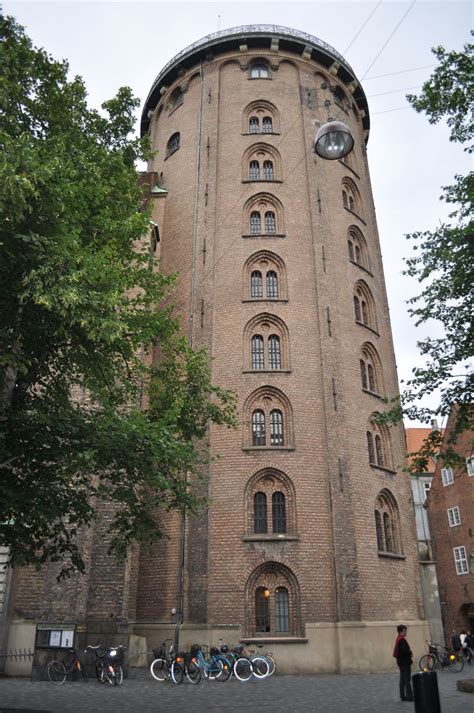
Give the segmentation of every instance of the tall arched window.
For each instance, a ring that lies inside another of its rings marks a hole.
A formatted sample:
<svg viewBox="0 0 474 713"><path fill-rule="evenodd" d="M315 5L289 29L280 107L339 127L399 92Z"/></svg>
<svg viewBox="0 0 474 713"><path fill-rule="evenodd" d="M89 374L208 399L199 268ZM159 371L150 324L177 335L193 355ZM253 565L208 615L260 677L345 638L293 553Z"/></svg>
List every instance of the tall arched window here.
<svg viewBox="0 0 474 713"><path fill-rule="evenodd" d="M354 303L355 316L355 320L360 323L362 319L361 307L359 298L356 294L353 299Z"/></svg>
<svg viewBox="0 0 474 713"><path fill-rule="evenodd" d="M179 149L180 145L180 133L176 131L169 139L167 143L165 157L169 156L177 150Z"/></svg>
<svg viewBox="0 0 474 713"><path fill-rule="evenodd" d="M273 270L268 270L266 277L266 295L268 299L278 299L279 294L278 293L278 277L277 273Z"/></svg>
<svg viewBox="0 0 474 713"><path fill-rule="evenodd" d="M284 446L283 435L283 415L281 411L277 409L275 409L270 412L270 442L272 446Z"/></svg>
<svg viewBox="0 0 474 713"><path fill-rule="evenodd" d="M360 366L361 383L362 389L376 395L381 395L383 392L383 378L381 361L376 349L369 341L363 344L361 351Z"/></svg>
<svg viewBox="0 0 474 713"><path fill-rule="evenodd" d="M269 335L268 341L269 359L269 369L281 369L281 360L280 339L278 335Z"/></svg>
<svg viewBox="0 0 474 713"><path fill-rule="evenodd" d="M266 633L270 631L270 619L269 596L269 590L265 587L258 587L255 592L255 630L259 633Z"/></svg>
<svg viewBox="0 0 474 713"><path fill-rule="evenodd" d="M389 430L387 426L383 424L374 423L374 421L379 414L376 412L372 414L367 434L368 456L370 465L390 470L393 468L392 461L391 443Z"/></svg>
<svg viewBox="0 0 474 713"><path fill-rule="evenodd" d="M289 605L288 590L284 587L278 587L275 592L275 606L276 610L275 614L276 624L276 631L279 633L284 633L289 632L290 628L289 621Z"/></svg>
<svg viewBox="0 0 474 713"><path fill-rule="evenodd" d="M266 534L268 530L267 525L267 495L263 492L260 491L254 494L254 534Z"/></svg>
<svg viewBox="0 0 474 713"><path fill-rule="evenodd" d="M360 371L362 387L366 391L368 387L367 375L367 371L365 362L361 358L360 363Z"/></svg>
<svg viewBox="0 0 474 713"><path fill-rule="evenodd" d="M250 234L261 234L261 218L260 213L256 211L252 211L250 215Z"/></svg>
<svg viewBox="0 0 474 713"><path fill-rule="evenodd" d="M348 234L348 252L350 261L354 263L368 271L370 270L370 263L367 244L363 235L357 226L352 225L349 229Z"/></svg>
<svg viewBox="0 0 474 713"><path fill-rule="evenodd" d="M251 271L251 299L263 299L263 288L262 273L259 271Z"/></svg>
<svg viewBox="0 0 474 713"><path fill-rule="evenodd" d="M264 369L264 341L263 336L259 335L253 335L251 341L252 367L252 369Z"/></svg>
<svg viewBox="0 0 474 713"><path fill-rule="evenodd" d="M272 525L273 533L286 533L287 529L286 522L286 505L284 493L278 491L273 493L272 498Z"/></svg>
<svg viewBox="0 0 474 713"><path fill-rule="evenodd" d="M373 437L372 433L368 430L366 434L367 440L368 453L369 463L372 464L376 463L375 457L375 453Z"/></svg>
<svg viewBox="0 0 474 713"><path fill-rule="evenodd" d="M273 167L273 162L269 160L265 160L263 163L263 176L265 180L273 180L274 176Z"/></svg>
<svg viewBox="0 0 474 713"><path fill-rule="evenodd" d="M344 177L342 181L342 196L343 206L347 209L357 214L357 215L361 215L360 204L360 197L356 185L352 179L348 177Z"/></svg>
<svg viewBox="0 0 474 713"><path fill-rule="evenodd" d="M375 520L377 547L379 554L386 555L403 555L401 536L400 520L398 507L395 499L389 490L383 489L379 494L376 500L375 507Z"/></svg>
<svg viewBox="0 0 474 713"><path fill-rule="evenodd" d="M252 180L259 180L260 178L260 169L259 162L256 160L251 160L249 166L249 179Z"/></svg>
<svg viewBox="0 0 474 713"><path fill-rule="evenodd" d="M385 466L385 462L383 450L382 441L380 435L376 434L374 438L375 448L376 464L383 467Z"/></svg>
<svg viewBox="0 0 474 713"><path fill-rule="evenodd" d="M259 118L256 116L251 116L249 119L249 133L259 133L260 131Z"/></svg>
<svg viewBox="0 0 474 713"><path fill-rule="evenodd" d="M264 219L265 223L265 234L276 234L276 222L275 213L272 211L266 211Z"/></svg>
<svg viewBox="0 0 474 713"><path fill-rule="evenodd" d="M377 326L375 308L375 303L371 292L366 282L360 279L355 285L354 290L354 304L355 318L356 322L365 326L375 331L377 330Z"/></svg>
<svg viewBox="0 0 474 713"><path fill-rule="evenodd" d="M264 116L262 120L262 132L265 133L272 133L273 131L273 124L272 117L268 116Z"/></svg>
<svg viewBox="0 0 474 713"><path fill-rule="evenodd" d="M252 446L265 446L266 437L265 434L265 415L263 411L258 409L253 412L252 417Z"/></svg>

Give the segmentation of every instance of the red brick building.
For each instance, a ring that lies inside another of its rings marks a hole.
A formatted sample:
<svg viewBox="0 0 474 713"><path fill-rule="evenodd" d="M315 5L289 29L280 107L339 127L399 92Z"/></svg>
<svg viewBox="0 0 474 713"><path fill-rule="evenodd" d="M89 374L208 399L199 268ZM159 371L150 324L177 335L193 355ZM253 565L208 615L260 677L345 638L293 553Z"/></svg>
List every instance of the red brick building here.
<svg viewBox="0 0 474 713"><path fill-rule="evenodd" d="M474 632L474 464L472 431L464 431L451 448L460 458L455 462L441 455L438 459L432 485L426 502L440 594L442 616L446 641L450 641L453 630L469 629ZM444 434L441 454L445 450L450 438L454 424L455 414L451 414Z"/></svg>
<svg viewBox="0 0 474 713"><path fill-rule="evenodd" d="M157 152L149 167L154 220L161 236L158 251L164 273L179 272L175 301L193 347L209 350L213 383L237 392L240 425L235 432L212 426L208 437L213 458L206 474L209 508L184 523L174 513L166 517L168 539L131 554L127 567L110 567L97 531L83 535L89 566L87 577L70 581L60 599L51 578L24 572L17 578L15 608L17 632L46 619L71 619L89 637L101 628L129 633L144 649L162 641L182 614L181 641L262 640L294 671L372 671L393 668L392 651L395 626L402 621L410 626L410 643L420 654L428 634L422 616L416 541L409 476L401 470L406 462L403 428L376 426L372 420L398 388L388 308L366 151L370 115L364 91L348 62L328 44L303 32L266 25L237 28L210 35L179 53L159 72L144 106L141 126ZM324 161L313 153L314 136L329 114L350 126L355 138L355 148L344 161Z"/></svg>

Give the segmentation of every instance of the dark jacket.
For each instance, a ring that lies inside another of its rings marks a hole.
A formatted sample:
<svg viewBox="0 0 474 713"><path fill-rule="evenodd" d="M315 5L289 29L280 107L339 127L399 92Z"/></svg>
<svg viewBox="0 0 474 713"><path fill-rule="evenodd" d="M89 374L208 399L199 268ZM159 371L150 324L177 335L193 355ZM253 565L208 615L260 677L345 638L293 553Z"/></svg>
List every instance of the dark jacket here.
<svg viewBox="0 0 474 713"><path fill-rule="evenodd" d="M405 637L398 637L395 647L396 657L397 663L399 667L410 666L413 661L412 656L412 652L407 641Z"/></svg>
<svg viewBox="0 0 474 713"><path fill-rule="evenodd" d="M458 633L454 633L456 634L453 634L451 640L452 644L452 648L456 651L460 651L462 647L460 635Z"/></svg>

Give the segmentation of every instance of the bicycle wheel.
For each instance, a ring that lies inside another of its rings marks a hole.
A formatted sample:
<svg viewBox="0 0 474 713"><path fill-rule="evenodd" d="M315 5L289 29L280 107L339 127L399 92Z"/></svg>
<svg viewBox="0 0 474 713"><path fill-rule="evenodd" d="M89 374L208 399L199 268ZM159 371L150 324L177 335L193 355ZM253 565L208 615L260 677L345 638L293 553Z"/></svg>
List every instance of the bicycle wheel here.
<svg viewBox="0 0 474 713"><path fill-rule="evenodd" d="M421 657L419 661L419 667L421 671L430 671L434 669L436 665L436 659L434 655L430 653Z"/></svg>
<svg viewBox="0 0 474 713"><path fill-rule="evenodd" d="M181 684L183 680L184 675L183 666L182 664L175 661L172 662L171 669L171 678L175 684Z"/></svg>
<svg viewBox="0 0 474 713"><path fill-rule="evenodd" d="M108 663L107 663L104 669L105 673L105 681L109 683L110 685L115 686L117 685L117 682L114 668L114 664Z"/></svg>
<svg viewBox="0 0 474 713"><path fill-rule="evenodd" d="M53 660L48 663L47 668L47 674L49 679L52 683L56 685L60 685L64 683L66 679L66 669L63 663L60 661Z"/></svg>
<svg viewBox="0 0 474 713"><path fill-rule="evenodd" d="M247 659L243 658L239 658L234 664L233 672L236 677L241 681L248 681L252 676L252 666L251 662Z"/></svg>
<svg viewBox="0 0 474 713"><path fill-rule="evenodd" d="M464 666L464 660L461 654L451 652L447 657L447 667L449 671L457 673L463 670Z"/></svg>
<svg viewBox="0 0 474 713"><path fill-rule="evenodd" d="M153 661L150 667L150 671L155 680L162 682L164 681L168 681L170 677L170 671L168 663L165 659L159 658Z"/></svg>
<svg viewBox="0 0 474 713"><path fill-rule="evenodd" d="M271 654L265 654L263 656L269 665L269 669L268 676L270 676L275 672L276 668L276 664L275 660Z"/></svg>
<svg viewBox="0 0 474 713"><path fill-rule="evenodd" d="M259 679L263 679L269 675L269 668L270 670L269 664L266 659L261 656L254 656L251 660L253 671L253 675Z"/></svg>
<svg viewBox="0 0 474 713"><path fill-rule="evenodd" d="M217 680L222 682L227 681L230 677L232 673L232 667L227 658L222 655L218 655L220 656L216 656L216 659L220 669L221 669L217 676Z"/></svg>
<svg viewBox="0 0 474 713"><path fill-rule="evenodd" d="M199 666L196 662L192 661L186 665L185 672L189 682L195 685L201 681L201 671Z"/></svg>
<svg viewBox="0 0 474 713"><path fill-rule="evenodd" d="M123 681L123 670L121 664L117 662L117 663L113 664L114 673L115 677L115 684L118 686L122 685Z"/></svg>

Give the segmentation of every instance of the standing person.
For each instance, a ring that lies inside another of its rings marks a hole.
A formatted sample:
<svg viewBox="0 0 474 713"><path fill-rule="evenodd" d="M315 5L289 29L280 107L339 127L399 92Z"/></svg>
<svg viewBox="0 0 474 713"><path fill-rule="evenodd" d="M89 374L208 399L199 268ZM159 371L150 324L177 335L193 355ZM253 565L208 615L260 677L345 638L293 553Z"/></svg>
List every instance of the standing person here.
<svg viewBox="0 0 474 713"><path fill-rule="evenodd" d="M460 637L463 655L467 660L470 665L471 661L471 656L472 658L471 648L469 645L470 636L470 632L463 628L461 631Z"/></svg>
<svg viewBox="0 0 474 713"><path fill-rule="evenodd" d="M462 643L460 635L454 629L452 632L451 641L453 650L457 652L461 650L462 646Z"/></svg>
<svg viewBox="0 0 474 713"><path fill-rule="evenodd" d="M468 630L467 633L466 637L465 642L467 645L467 651L468 663L471 664L472 657L474 653L474 635L472 634L470 630Z"/></svg>
<svg viewBox="0 0 474 713"><path fill-rule="evenodd" d="M399 686L400 694L401 701L414 701L411 683L411 666L413 661L412 656L412 652L406 639L407 627L404 625L398 625L397 628L398 635L396 639L393 654L396 659L400 672Z"/></svg>

